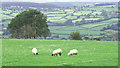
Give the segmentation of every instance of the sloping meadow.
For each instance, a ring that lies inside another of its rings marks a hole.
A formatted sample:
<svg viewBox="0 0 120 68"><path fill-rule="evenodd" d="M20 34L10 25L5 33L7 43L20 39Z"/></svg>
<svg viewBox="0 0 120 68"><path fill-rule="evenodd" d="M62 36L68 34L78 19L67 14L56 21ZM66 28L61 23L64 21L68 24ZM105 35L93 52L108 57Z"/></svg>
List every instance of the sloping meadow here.
<svg viewBox="0 0 120 68"><path fill-rule="evenodd" d="M26 39L3 39L2 42L2 66L117 66L118 64L118 42L112 41L84 41L66 40L42 40ZM61 48L63 52L62 55L63 56L51 56L52 52L56 49L59 49L57 48ZM77 56L73 55L74 56L69 56L67 55L68 53L71 49L76 49L78 50L78 54ZM33 55L32 50L32 48L37 48L38 50L38 55Z"/></svg>

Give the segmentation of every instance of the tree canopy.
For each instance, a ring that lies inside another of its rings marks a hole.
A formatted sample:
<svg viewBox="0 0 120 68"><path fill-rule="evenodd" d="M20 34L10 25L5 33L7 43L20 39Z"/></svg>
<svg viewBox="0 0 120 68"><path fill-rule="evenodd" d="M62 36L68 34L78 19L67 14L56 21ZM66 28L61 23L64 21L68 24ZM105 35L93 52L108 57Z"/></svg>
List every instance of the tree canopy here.
<svg viewBox="0 0 120 68"><path fill-rule="evenodd" d="M44 14L39 11L33 9L29 9L29 10L22 12L16 16L16 17L11 20L10 24L8 24L8 28L7 28L10 32L11 33L11 37L16 38L31 38L34 37L32 38L40 37L44 37L45 38L50 35L50 30L48 28L47 22L47 18L48 17L44 16Z"/></svg>

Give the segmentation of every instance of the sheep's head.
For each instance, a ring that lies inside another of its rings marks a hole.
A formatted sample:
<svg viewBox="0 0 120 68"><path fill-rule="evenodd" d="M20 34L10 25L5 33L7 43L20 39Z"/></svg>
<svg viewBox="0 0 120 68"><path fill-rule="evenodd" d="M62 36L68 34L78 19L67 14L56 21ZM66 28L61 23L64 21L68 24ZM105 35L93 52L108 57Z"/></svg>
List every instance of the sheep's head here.
<svg viewBox="0 0 120 68"><path fill-rule="evenodd" d="M69 54L68 56L70 56Z"/></svg>
<svg viewBox="0 0 120 68"><path fill-rule="evenodd" d="M70 56L70 53L68 53L68 56Z"/></svg>
<svg viewBox="0 0 120 68"><path fill-rule="evenodd" d="M54 55L53 53L52 56Z"/></svg>

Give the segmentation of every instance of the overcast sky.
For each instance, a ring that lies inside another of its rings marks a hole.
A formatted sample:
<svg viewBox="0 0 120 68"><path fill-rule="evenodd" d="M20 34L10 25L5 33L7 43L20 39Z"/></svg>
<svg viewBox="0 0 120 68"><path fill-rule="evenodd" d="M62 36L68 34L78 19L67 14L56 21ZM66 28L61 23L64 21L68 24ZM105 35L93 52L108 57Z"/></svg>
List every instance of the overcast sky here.
<svg viewBox="0 0 120 68"><path fill-rule="evenodd" d="M119 2L120 0L0 0L3 2L33 2L40 3L53 2Z"/></svg>

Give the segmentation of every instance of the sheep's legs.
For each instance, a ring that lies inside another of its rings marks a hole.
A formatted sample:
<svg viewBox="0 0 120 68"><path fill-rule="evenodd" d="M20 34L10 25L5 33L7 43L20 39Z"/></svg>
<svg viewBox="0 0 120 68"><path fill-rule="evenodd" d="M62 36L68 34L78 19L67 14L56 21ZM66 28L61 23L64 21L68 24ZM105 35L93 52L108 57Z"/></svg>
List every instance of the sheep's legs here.
<svg viewBox="0 0 120 68"><path fill-rule="evenodd" d="M34 55L38 55L38 53L33 53Z"/></svg>
<svg viewBox="0 0 120 68"><path fill-rule="evenodd" d="M61 53L58 54L61 56Z"/></svg>
<svg viewBox="0 0 120 68"><path fill-rule="evenodd" d="M35 54L38 55L38 53Z"/></svg>
<svg viewBox="0 0 120 68"><path fill-rule="evenodd" d="M34 55L36 54L34 53L33 53Z"/></svg>
<svg viewBox="0 0 120 68"><path fill-rule="evenodd" d="M58 56L58 54L52 54L52 56ZM61 56L61 53L59 53L59 56Z"/></svg>
<svg viewBox="0 0 120 68"><path fill-rule="evenodd" d="M77 55L77 53L74 54Z"/></svg>

